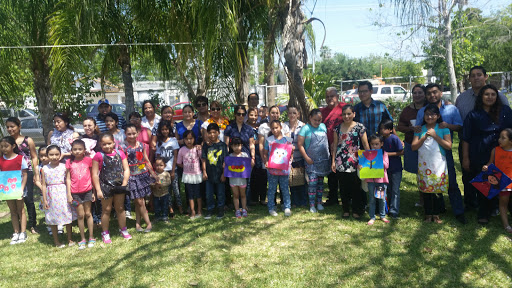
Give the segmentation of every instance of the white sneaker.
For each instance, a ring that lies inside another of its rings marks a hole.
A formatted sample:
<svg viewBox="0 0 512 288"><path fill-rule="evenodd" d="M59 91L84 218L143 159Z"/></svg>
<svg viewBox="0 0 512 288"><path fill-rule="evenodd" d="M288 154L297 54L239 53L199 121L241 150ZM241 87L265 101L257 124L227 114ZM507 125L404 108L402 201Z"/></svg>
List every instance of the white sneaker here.
<svg viewBox="0 0 512 288"><path fill-rule="evenodd" d="M27 240L27 236L26 232L22 232L24 233L19 233L19 237L17 243L15 244L23 243Z"/></svg>
<svg viewBox="0 0 512 288"><path fill-rule="evenodd" d="M132 216L130 211L125 211L125 215L127 219L132 219Z"/></svg>
<svg viewBox="0 0 512 288"><path fill-rule="evenodd" d="M284 215L287 217L291 216L292 213L290 209L288 208L287 207L284 211Z"/></svg>
<svg viewBox="0 0 512 288"><path fill-rule="evenodd" d="M317 203L317 210L320 211L324 210L324 209L323 205L319 203L318 205Z"/></svg>
<svg viewBox="0 0 512 288"><path fill-rule="evenodd" d="M19 235L19 233L14 233L12 238L11 239L10 245L14 245L18 243Z"/></svg>
<svg viewBox="0 0 512 288"><path fill-rule="evenodd" d="M311 207L310 207L309 211L312 213L317 213L317 209L313 206Z"/></svg>
<svg viewBox="0 0 512 288"><path fill-rule="evenodd" d="M277 212L274 210L270 210L269 213L270 215L275 217L278 216Z"/></svg>

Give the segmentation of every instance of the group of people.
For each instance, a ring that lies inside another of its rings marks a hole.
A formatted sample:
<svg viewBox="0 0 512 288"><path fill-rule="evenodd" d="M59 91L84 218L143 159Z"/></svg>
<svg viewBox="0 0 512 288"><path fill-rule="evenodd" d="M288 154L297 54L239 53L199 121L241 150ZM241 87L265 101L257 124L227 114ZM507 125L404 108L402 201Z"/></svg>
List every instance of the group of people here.
<svg viewBox="0 0 512 288"><path fill-rule="evenodd" d="M68 246L74 245L70 224L76 220L80 231L79 249L95 246L94 224L101 225L102 242L108 244L112 242L109 227L110 217L114 209L122 239L132 239L126 224L133 203L135 207L135 230L147 233L152 230L146 200L154 211L154 221L166 221L174 215L174 206L183 214L180 183L184 184L190 220L203 217L203 203L206 199L204 219L223 218L228 203L232 200L236 218L247 218L249 205L265 204L271 216L278 216L276 194L278 184L284 216L291 216L293 207L306 206L312 214L323 210L325 205L342 204L342 218L361 219L368 204L370 220L366 224L374 225L377 214L384 223L390 223L387 217L398 218L400 211L400 187L403 169L417 175L420 197L419 206L424 206L426 222L443 223L439 216L445 209L442 193L447 193L456 219L465 224L464 209L478 209L478 222L486 225L493 210L498 206L505 230L512 233L507 217L510 188L500 192L499 205L478 192L468 181L492 163L506 173L512 173L511 161L502 161L512 156L512 112L505 97L493 85L486 85L487 76L484 67L474 66L470 73L472 88L461 94L453 106L442 101L442 88L436 84L413 86L412 103L403 110L396 126L385 104L372 98L372 83L365 81L358 83L359 103L353 106L340 101L337 90L332 87L326 90L326 108L310 110L307 123L301 122L298 107L287 106L288 121L281 123L279 106L258 108L259 96L253 92L248 97L248 109L241 104L234 107L234 119L223 118L221 103L199 96L193 105L183 106L183 121L174 124L172 107L162 106L157 116L155 105L148 100L143 103L143 118L137 111L128 115L128 122L120 115L113 113L107 99L99 102L99 116L85 118L83 136L75 132L67 115L60 113L53 115L55 129L48 136L48 146L39 148L38 153L31 138L20 135L20 121L16 118L7 119L6 124L9 135L0 140L0 171L22 170L23 199L8 201L14 233L10 244L26 242L28 230L36 234L36 214L34 202L34 186L40 187L46 224L50 227L56 247L66 247L59 239L59 227L66 226ZM361 150L382 150L384 171L383 178L360 179L359 152ZM247 158L252 167L250 178L224 177L226 156ZM282 143L293 147L287 170L279 169L269 165L272 148ZM458 132L461 142L459 152L463 167L464 203L457 183L452 150L453 132ZM329 199L323 203L324 177L328 177ZM403 143L394 130L404 132ZM84 234L87 225L88 237Z"/></svg>

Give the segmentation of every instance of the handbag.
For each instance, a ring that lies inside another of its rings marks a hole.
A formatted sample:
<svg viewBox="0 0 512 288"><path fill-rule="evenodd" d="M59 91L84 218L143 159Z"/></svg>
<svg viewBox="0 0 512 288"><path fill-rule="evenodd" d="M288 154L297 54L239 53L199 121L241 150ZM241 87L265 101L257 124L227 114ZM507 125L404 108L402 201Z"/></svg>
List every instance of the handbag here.
<svg viewBox="0 0 512 288"><path fill-rule="evenodd" d="M292 167L290 171L289 178L289 186L292 187L298 186L305 185L306 181L305 180L305 168L303 167Z"/></svg>

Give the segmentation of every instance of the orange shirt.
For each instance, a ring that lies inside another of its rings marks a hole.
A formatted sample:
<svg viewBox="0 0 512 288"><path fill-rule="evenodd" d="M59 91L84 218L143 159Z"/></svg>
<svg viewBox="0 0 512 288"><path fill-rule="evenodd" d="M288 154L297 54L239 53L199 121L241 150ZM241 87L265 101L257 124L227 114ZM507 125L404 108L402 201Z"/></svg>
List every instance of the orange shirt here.
<svg viewBox="0 0 512 288"><path fill-rule="evenodd" d="M512 179L512 151L506 151L500 147L499 146L495 148L495 166L498 168L510 178ZM507 189L512 189L512 184L511 184L505 188Z"/></svg>

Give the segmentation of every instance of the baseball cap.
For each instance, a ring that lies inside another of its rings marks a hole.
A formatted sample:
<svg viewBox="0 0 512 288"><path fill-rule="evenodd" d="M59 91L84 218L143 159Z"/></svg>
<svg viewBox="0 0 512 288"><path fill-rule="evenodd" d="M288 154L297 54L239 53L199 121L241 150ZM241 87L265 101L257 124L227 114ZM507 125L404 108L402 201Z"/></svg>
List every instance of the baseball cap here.
<svg viewBox="0 0 512 288"><path fill-rule="evenodd" d="M98 105L106 104L110 106L109 101L106 99L102 99L98 101Z"/></svg>

